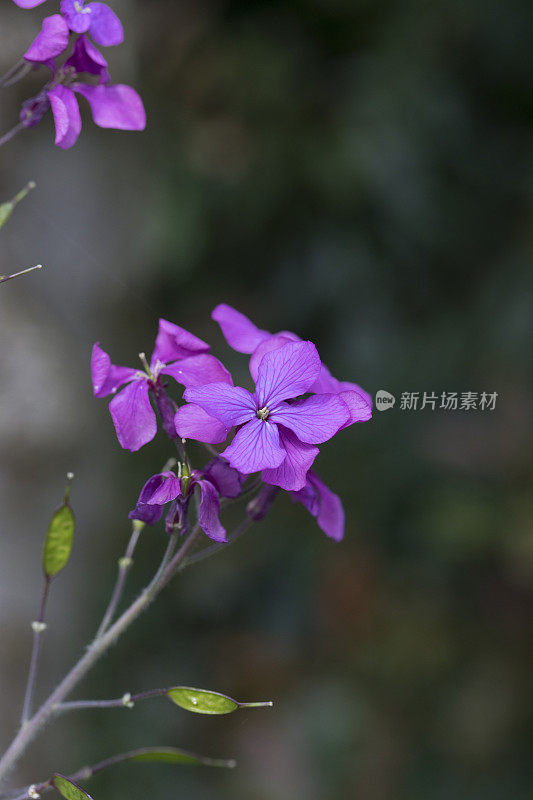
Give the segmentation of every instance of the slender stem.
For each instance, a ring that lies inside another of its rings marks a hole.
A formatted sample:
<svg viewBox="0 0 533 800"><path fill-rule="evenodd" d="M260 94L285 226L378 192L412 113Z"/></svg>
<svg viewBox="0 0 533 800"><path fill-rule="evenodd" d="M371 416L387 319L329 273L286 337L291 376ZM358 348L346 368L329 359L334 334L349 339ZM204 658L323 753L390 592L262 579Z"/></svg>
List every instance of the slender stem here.
<svg viewBox="0 0 533 800"><path fill-rule="evenodd" d="M34 266L6 276L0 276L0 284L34 271L43 268L41 264Z"/></svg>
<svg viewBox="0 0 533 800"><path fill-rule="evenodd" d="M228 537L228 541L216 543L210 546L209 546L185 559L180 568L180 571L193 564L198 563L210 557L221 550L226 548L242 536L249 528L254 521L248 517L242 521Z"/></svg>
<svg viewBox="0 0 533 800"><path fill-rule="evenodd" d="M36 736L40 730L52 717L55 709L73 689L87 673L151 603L154 599L176 574L181 564L196 541L201 529L197 524L177 552L170 561L157 581L153 580L105 633L90 644L83 655L30 720L19 731L0 761L0 780L3 779Z"/></svg>
<svg viewBox="0 0 533 800"><path fill-rule="evenodd" d="M2 88L9 85L16 76L18 77L17 74L24 66L29 63L22 58L14 64L0 79L0 88Z"/></svg>
<svg viewBox="0 0 533 800"><path fill-rule="evenodd" d="M110 600L95 638L100 638L108 628L111 623L121 599L125 586L128 574L133 564L133 556L144 524L137 521L133 521L131 536L126 549L124 556L119 559L118 575L116 581Z"/></svg>
<svg viewBox="0 0 533 800"><path fill-rule="evenodd" d="M22 130L24 129L22 122L20 122L16 125L9 131L0 138L0 146L2 146L8 142L16 135Z"/></svg>
<svg viewBox="0 0 533 800"><path fill-rule="evenodd" d="M32 623L33 633L33 642L29 673L27 683L21 719L21 725L24 726L30 716L37 678L40 654L42 643L42 636L46 628L45 620L46 607L51 581L51 577L46 575L42 593L38 618Z"/></svg>
<svg viewBox="0 0 533 800"><path fill-rule="evenodd" d="M154 689L135 694L126 693L120 698L111 700L79 701L66 702L58 704L54 710L59 714L77 710L114 708L119 707L132 708L135 702L163 695L167 693L169 689Z"/></svg>

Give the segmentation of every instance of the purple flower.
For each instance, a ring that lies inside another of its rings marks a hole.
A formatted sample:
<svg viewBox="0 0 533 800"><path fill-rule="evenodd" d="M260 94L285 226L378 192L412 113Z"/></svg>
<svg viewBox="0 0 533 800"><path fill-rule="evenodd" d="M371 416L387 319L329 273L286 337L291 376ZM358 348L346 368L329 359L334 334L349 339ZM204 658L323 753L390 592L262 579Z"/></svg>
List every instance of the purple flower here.
<svg viewBox="0 0 533 800"><path fill-rule="evenodd" d="M342 397L332 394L315 395L304 399L295 399L308 392L317 379L321 368L321 362L315 347L311 342L291 342L265 355L259 364L255 395L244 389L223 383L215 383L187 388L183 396L228 429L237 426L238 430L232 442L221 455L227 459L232 467L245 474L261 471L261 480L294 492L305 487L307 473L319 451L315 445L326 441L348 422L350 412ZM181 424L184 410L178 409L175 419L177 435L184 436L184 429ZM196 435L190 419L186 419L189 438L201 438L203 431L200 424Z"/></svg>
<svg viewBox="0 0 533 800"><path fill-rule="evenodd" d="M86 36L80 36L76 42L73 52L61 68L59 76L54 79L55 86L23 104L20 119L25 127L33 127L39 122L51 106L56 130L55 144L64 149L74 146L81 131L81 117L76 93L84 96L90 105L94 122L100 127L124 130L144 130L146 123L146 113L141 99L133 88L122 84L111 85L106 60ZM56 69L53 57L67 45L63 43L68 40L68 29L60 14L44 20L42 30L25 55L26 60L46 64L56 76ZM85 84L77 81L78 76L83 73L98 76L100 85ZM61 84L60 79L69 85Z"/></svg>
<svg viewBox="0 0 533 800"><path fill-rule="evenodd" d="M241 353L251 354L250 365L250 372L254 381L257 380L259 366L263 357L268 353L288 343L302 340L295 333L284 331L274 334L258 328L250 319L227 304L220 304L213 311L212 318L218 322L229 345L235 350ZM372 400L369 394L356 384L349 382L342 382L333 377L325 365L321 364L320 372L315 382L309 391L315 394L339 394L348 406L351 415L345 425L369 420L372 415Z"/></svg>
<svg viewBox="0 0 533 800"><path fill-rule="evenodd" d="M144 358L145 371L112 364L109 355L102 350L98 343L94 344L91 363L94 394L98 398L117 393L110 404L110 410L120 444L125 449L136 451L154 438L157 428L156 416L150 401L150 392L158 407L168 436L176 437L174 422L175 409L166 395L161 379L162 375L170 376L184 386L191 387L217 381L221 385L232 385L231 376L218 359L208 353L209 345L184 329L160 318L158 334L149 366Z"/></svg>
<svg viewBox="0 0 533 800"><path fill-rule="evenodd" d="M83 0L61 0L61 11L70 29L75 33L81 34L88 32L98 45L105 46L119 45L124 39L124 34L122 24L117 16L108 5L100 2L91 2L87 3Z"/></svg>
<svg viewBox="0 0 533 800"><path fill-rule="evenodd" d="M179 478L171 471L160 473L151 477L142 488L135 509L129 513L129 518L140 520L150 525L155 524L161 517L166 503L171 503L166 522L167 531L171 532L176 526L183 534L188 528L187 518L189 502L196 486L200 488L201 495L198 520L200 526L209 537L216 541L226 541L226 532L219 519L220 505L219 496L235 498L240 494L243 477L220 458L214 458L203 471L194 471L191 476Z"/></svg>

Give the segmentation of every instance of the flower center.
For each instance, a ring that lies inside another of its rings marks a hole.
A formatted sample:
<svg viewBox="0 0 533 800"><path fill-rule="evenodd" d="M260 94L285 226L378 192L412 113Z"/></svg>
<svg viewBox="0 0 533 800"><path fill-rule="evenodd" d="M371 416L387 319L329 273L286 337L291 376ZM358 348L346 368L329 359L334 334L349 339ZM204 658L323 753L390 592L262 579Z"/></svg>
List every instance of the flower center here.
<svg viewBox="0 0 533 800"><path fill-rule="evenodd" d="M74 8L77 13L81 13L83 14L90 13L91 9L88 7L84 7L84 0L81 1L83 2L78 2L78 0L74 3Z"/></svg>
<svg viewBox="0 0 533 800"><path fill-rule="evenodd" d="M256 414L257 418L262 420L265 421L268 419L269 413L270 413L268 407L264 407L258 410L257 410Z"/></svg>

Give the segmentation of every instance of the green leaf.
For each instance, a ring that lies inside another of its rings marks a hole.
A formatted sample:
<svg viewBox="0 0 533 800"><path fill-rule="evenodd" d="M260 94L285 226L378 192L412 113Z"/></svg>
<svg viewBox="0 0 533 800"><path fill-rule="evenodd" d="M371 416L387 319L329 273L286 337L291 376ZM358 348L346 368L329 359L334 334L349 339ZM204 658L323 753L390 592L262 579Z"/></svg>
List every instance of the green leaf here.
<svg viewBox="0 0 533 800"><path fill-rule="evenodd" d="M43 569L46 577L51 578L58 574L66 565L70 556L73 540L75 525L73 512L66 503L58 509L53 516L49 526L44 546L43 557Z"/></svg>
<svg viewBox="0 0 533 800"><path fill-rule="evenodd" d="M233 760L215 759L199 756L176 748L168 747L163 747L159 748L145 748L134 751L124 760L129 760L139 762L150 762L171 763L189 765L234 768L237 763Z"/></svg>
<svg viewBox="0 0 533 800"><path fill-rule="evenodd" d="M93 800L90 796L76 784L71 781L71 780L60 774L55 774L50 782L66 800Z"/></svg>
<svg viewBox="0 0 533 800"><path fill-rule="evenodd" d="M272 702L241 703L231 698L220 693L188 687L179 686L171 688L167 692L168 697L177 705L189 711L197 713L212 715L228 714L240 708L249 707L272 706Z"/></svg>

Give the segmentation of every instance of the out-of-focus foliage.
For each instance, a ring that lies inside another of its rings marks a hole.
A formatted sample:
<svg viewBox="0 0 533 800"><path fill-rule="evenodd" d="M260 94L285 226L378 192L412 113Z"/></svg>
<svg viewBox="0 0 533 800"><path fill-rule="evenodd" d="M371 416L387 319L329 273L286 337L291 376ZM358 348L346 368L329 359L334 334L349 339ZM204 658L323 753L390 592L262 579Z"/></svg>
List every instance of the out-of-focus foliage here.
<svg viewBox="0 0 533 800"><path fill-rule="evenodd" d="M525 800L531 796L533 535L532 443L533 257L531 236L533 153L533 5L527 0L372 2L365 0L280 0L276 2L123 1L121 9L141 61L138 85L149 112L149 128L128 162L123 137L106 144L108 132L92 132L88 140L109 159L110 182L120 179L142 206L142 224L131 224L132 199L123 204L119 215L143 258L143 270L115 281L114 253L101 273L88 329L121 341L125 357L150 342L157 315L164 316L213 341L216 354L226 358L221 337L204 319L215 302L230 302L267 330L291 329L314 341L337 377L358 381L370 391L498 391L495 412L389 411L343 433L321 456L316 469L347 502L347 539L340 546L326 540L306 511L283 498L264 521L225 553L189 569L84 688L110 697L178 680L185 684L214 686L233 697L272 697L275 707L214 718L179 714L153 704L68 719L70 768L130 747L158 741L239 760L236 771L179 772L175 767L124 767L94 778L90 794L133 798L177 796L215 800L445 800ZM87 615L101 613L116 557L128 533L119 523L143 482L168 456L162 437L142 459L120 453L104 408L89 423L103 493L106 480L114 489L112 517L90 533L100 566ZM145 531L136 565L139 586L165 541L162 531ZM95 262L66 239L76 277L95 269ZM226 360L237 382L247 380L246 358L231 354ZM94 242L100 230L89 214L83 222ZM69 324L86 308L80 298L74 300ZM114 214L102 175L93 179Z"/></svg>

